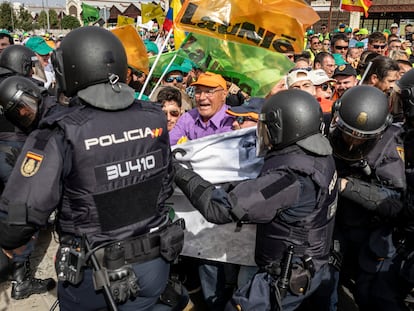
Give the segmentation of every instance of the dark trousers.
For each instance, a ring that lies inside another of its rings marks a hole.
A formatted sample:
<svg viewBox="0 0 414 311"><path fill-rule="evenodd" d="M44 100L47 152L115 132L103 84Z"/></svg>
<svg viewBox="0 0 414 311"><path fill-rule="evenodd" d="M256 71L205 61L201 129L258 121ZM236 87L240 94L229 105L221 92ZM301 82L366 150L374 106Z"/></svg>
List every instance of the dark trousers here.
<svg viewBox="0 0 414 311"><path fill-rule="evenodd" d="M138 284L140 289L138 298L128 300L125 304L118 305L118 310L137 310L144 311L153 309L165 287L168 279L170 265L162 258L158 258L144 263L132 265L138 280ZM76 286L61 282L58 285L58 298L61 311L88 310L105 310L107 306L105 299L103 290L95 291L92 279L92 269L86 269L83 281Z"/></svg>

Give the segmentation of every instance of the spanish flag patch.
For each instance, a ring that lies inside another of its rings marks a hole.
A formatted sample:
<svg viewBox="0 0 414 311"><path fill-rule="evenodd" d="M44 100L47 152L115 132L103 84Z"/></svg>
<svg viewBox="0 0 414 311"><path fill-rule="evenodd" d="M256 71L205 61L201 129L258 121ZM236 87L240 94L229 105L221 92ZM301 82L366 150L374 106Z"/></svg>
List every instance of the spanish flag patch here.
<svg viewBox="0 0 414 311"><path fill-rule="evenodd" d="M30 177L36 174L40 167L42 161L44 156L28 151L25 157L21 166L21 172L22 176L26 177Z"/></svg>

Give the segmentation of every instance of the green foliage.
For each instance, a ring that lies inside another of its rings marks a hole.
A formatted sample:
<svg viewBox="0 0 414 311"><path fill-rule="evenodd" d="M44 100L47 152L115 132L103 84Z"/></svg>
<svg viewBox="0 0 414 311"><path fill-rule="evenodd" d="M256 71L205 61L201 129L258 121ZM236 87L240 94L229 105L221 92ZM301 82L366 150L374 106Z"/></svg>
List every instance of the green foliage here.
<svg viewBox="0 0 414 311"><path fill-rule="evenodd" d="M14 28L13 27L14 19L12 22L12 18L11 14L12 10L11 6L9 2L2 2L0 5L0 28L2 29L6 29L10 31ZM15 16L12 17L15 19Z"/></svg>
<svg viewBox="0 0 414 311"><path fill-rule="evenodd" d="M64 16L62 20L61 21L61 28L64 29L68 29L73 30L71 29L79 28L81 25L79 21L76 17L68 15L69 16Z"/></svg>
<svg viewBox="0 0 414 311"><path fill-rule="evenodd" d="M39 23L40 28L47 29L48 29L48 25L47 14L45 10L42 10L39 15L38 19L37 20L38 25Z"/></svg>
<svg viewBox="0 0 414 311"><path fill-rule="evenodd" d="M56 11L52 9L49 10L49 14L50 28L52 29L56 29L60 28L59 22L58 15Z"/></svg>
<svg viewBox="0 0 414 311"><path fill-rule="evenodd" d="M22 30L26 32L29 31L33 31L35 26L33 20L32 16L29 12L28 10L27 10L22 6L21 5L18 16L15 23L15 28Z"/></svg>

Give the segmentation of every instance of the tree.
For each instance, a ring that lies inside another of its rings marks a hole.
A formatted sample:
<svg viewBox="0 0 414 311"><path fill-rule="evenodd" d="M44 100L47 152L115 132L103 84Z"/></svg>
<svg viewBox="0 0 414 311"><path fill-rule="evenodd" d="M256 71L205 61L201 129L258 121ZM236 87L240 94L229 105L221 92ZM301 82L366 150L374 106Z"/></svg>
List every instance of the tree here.
<svg viewBox="0 0 414 311"><path fill-rule="evenodd" d="M51 9L49 10L49 14L50 28L53 29L58 29L60 27L59 22L58 16L57 12L53 9Z"/></svg>
<svg viewBox="0 0 414 311"><path fill-rule="evenodd" d="M5 29L12 31L14 27L14 21L16 17L13 11L13 21L12 18L12 8L10 3L8 2L2 2L0 5L0 28Z"/></svg>
<svg viewBox="0 0 414 311"><path fill-rule="evenodd" d="M22 5L20 8L19 15L15 23L15 28L21 29L27 32L27 31L31 31L34 30L34 24L32 16Z"/></svg>
<svg viewBox="0 0 414 311"><path fill-rule="evenodd" d="M46 11L42 10L39 15L37 22L40 28L42 28L46 30L48 29L48 20Z"/></svg>
<svg viewBox="0 0 414 311"><path fill-rule="evenodd" d="M64 29L68 29L72 30L81 26L80 22L79 21L76 17L68 15L69 16L64 16L61 21L61 28Z"/></svg>

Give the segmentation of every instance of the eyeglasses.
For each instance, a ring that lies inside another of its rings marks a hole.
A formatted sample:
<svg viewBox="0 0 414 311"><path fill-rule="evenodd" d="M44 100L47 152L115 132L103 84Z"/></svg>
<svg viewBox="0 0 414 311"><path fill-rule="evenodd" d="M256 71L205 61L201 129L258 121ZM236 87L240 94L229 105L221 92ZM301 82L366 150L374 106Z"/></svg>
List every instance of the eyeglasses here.
<svg viewBox="0 0 414 311"><path fill-rule="evenodd" d="M207 90L195 89L195 96L196 96L200 97L203 92L206 96L207 97L212 97L215 93L219 91L223 91L223 89L221 88L219 89L213 89Z"/></svg>
<svg viewBox="0 0 414 311"><path fill-rule="evenodd" d="M344 50L348 49L348 46L335 46L335 49L340 50Z"/></svg>
<svg viewBox="0 0 414 311"><path fill-rule="evenodd" d="M331 87L329 83L324 83L320 85L320 86L322 90L322 91L326 91L331 88Z"/></svg>
<svg viewBox="0 0 414 311"><path fill-rule="evenodd" d="M376 44L372 45L374 49L385 49L387 45L388 44L378 45L380 44Z"/></svg>
<svg viewBox="0 0 414 311"><path fill-rule="evenodd" d="M183 82L183 78L184 80L183 76L179 75L180 76L170 76L165 79L165 81L168 83L172 83L175 79L177 83L179 83Z"/></svg>
<svg viewBox="0 0 414 311"><path fill-rule="evenodd" d="M173 117L178 117L180 115L180 111L176 110L167 110L163 109L163 110L166 115L170 114Z"/></svg>
<svg viewBox="0 0 414 311"><path fill-rule="evenodd" d="M240 117L236 117L236 122L237 120L238 124L242 124L246 121L250 121L257 122L257 121L251 118L243 116L238 116Z"/></svg>

